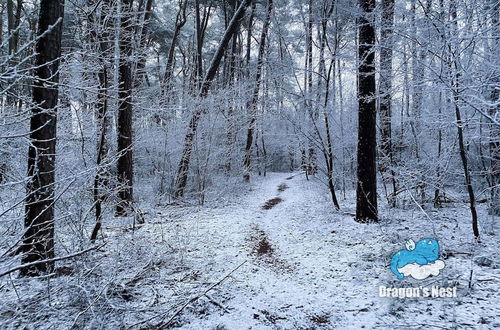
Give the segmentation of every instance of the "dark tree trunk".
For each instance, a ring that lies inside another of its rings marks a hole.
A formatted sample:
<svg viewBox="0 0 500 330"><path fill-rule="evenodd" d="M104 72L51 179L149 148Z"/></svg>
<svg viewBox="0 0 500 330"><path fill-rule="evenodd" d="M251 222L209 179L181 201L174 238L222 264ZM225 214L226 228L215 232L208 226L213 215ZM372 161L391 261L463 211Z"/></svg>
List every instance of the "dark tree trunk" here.
<svg viewBox="0 0 500 330"><path fill-rule="evenodd" d="M332 70L335 75L335 60L332 60L330 68L328 74L326 84L326 91L323 114L325 123L325 127L327 143L327 149L325 154L325 158L327 167L327 178L329 190L332 198L332 201L336 209L339 210L340 208L336 194L335 190L334 179L334 159L332 137L331 138L329 118L326 109L328 105L329 91L329 86ZM323 30L323 33L326 33L326 23ZM323 38L325 38L327 34L323 34ZM335 88L333 91L335 92Z"/></svg>
<svg viewBox="0 0 500 330"><path fill-rule="evenodd" d="M119 72L119 96L118 119L118 160L117 167L118 181L120 185L118 193L119 200L117 206L116 213L120 216L125 216L129 214L131 210L131 204L133 200L133 157L132 104L132 78L130 57L132 53L131 50L131 42L133 30L131 15L132 0L122 0L121 27L121 33L119 45L120 49Z"/></svg>
<svg viewBox="0 0 500 330"><path fill-rule="evenodd" d="M200 86L203 73L203 60L202 55L203 39L202 26L200 12L200 0L195 0L195 13L196 35L196 59L195 64L196 62L195 86L199 87Z"/></svg>
<svg viewBox="0 0 500 330"><path fill-rule="evenodd" d="M256 113L259 96L260 87L261 83L263 60L266 47L266 43L271 17L273 6L273 0L268 0L267 13L262 32L260 40L258 57L257 62L257 70L255 79L255 83L252 96L247 106L248 115L250 116L248 124L246 145L243 165L244 167L244 173L243 178L245 182L249 182L250 178L252 145L253 145L254 134L256 122Z"/></svg>
<svg viewBox="0 0 500 330"><path fill-rule="evenodd" d="M434 207L437 208L441 207L441 202L440 198L442 182L441 164L440 164L442 152L442 130L440 126L438 129L438 133L437 140L438 138L437 151L437 158L436 181L434 195ZM439 95L439 105L438 112L439 118L441 118L442 112L442 93L440 90Z"/></svg>
<svg viewBox="0 0 500 330"><path fill-rule="evenodd" d="M458 104L459 101L457 92L459 91L455 90L454 94L455 112L457 124L459 145L460 155L464 171L465 180L469 197L469 201L472 220L472 225L474 236L479 240L478 218L476 208L476 202L470 174L468 166L467 152L464 144L463 131L462 127L464 124L461 118L460 110Z"/></svg>
<svg viewBox="0 0 500 330"><path fill-rule="evenodd" d="M463 129L464 123L461 117L461 112L459 106L460 87L459 85L460 81L459 64L459 55L455 55L450 63L453 75L452 85L453 87L453 101L455 109L456 122L457 126L459 147L459 151L463 167L465 181L469 198L469 203L472 220L472 227L474 236L478 241L480 235L478 225L478 219L476 207L476 201L472 183L472 181L468 165L468 158L463 135ZM457 23L457 12L455 3L451 2L450 5L450 13L451 21L455 34L458 30ZM457 46L454 50L451 46L450 54L459 54L459 50Z"/></svg>
<svg viewBox="0 0 500 330"><path fill-rule="evenodd" d="M225 51L233 35L238 29L239 25L245 14L246 10L252 0L244 0L236 12L224 34L223 38L213 58L210 66L207 72L203 83L199 93L199 98L204 98L208 95L213 79L214 79ZM183 196L186 185L191 155L193 146L193 142L197 129L199 120L203 112L201 109L197 109L192 116L188 127L188 131L185 137L183 150L179 164L175 184L175 189L174 196L178 198Z"/></svg>
<svg viewBox="0 0 500 330"><path fill-rule="evenodd" d="M8 43L9 48L8 46L9 55L13 55L14 46L14 42L13 33L15 29L14 7L14 1L12 0L7 0L7 5L6 3L7 11L7 24L8 38L9 36Z"/></svg>
<svg viewBox="0 0 500 330"><path fill-rule="evenodd" d="M16 10L15 17L14 25L15 31L14 31L12 36L13 40L13 52L17 54L19 42L19 32L18 28L19 28L21 22L21 18L23 7L23 1L21 0L17 0Z"/></svg>
<svg viewBox="0 0 500 330"><path fill-rule="evenodd" d="M362 10L362 15L359 19L359 46L358 91L358 102L359 106L358 119L358 139L357 162L357 176L356 221L361 222L371 222L378 221L377 196L376 167L376 125L375 78L375 34L373 13L375 6L375 0L360 0L360 6Z"/></svg>
<svg viewBox="0 0 500 330"><path fill-rule="evenodd" d="M54 258L54 204L57 112L59 75L59 60L61 53L61 41L64 0L41 0L37 36L45 35L37 40L36 47L37 54L36 59L35 79L33 83L33 107L30 123L30 146L28 152L28 174L29 180L27 188L25 223L26 230L23 236L22 259L23 264ZM23 268L20 275L33 276L52 272L54 268L54 262L46 262Z"/></svg>

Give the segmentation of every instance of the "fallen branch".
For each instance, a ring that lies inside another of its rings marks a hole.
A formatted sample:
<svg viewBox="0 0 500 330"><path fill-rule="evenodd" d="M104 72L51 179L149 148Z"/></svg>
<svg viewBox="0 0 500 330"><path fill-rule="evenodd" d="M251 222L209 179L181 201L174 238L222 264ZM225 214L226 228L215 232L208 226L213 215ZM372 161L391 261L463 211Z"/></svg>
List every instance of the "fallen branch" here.
<svg viewBox="0 0 500 330"><path fill-rule="evenodd" d="M16 271L29 267L45 263L59 261L79 256L93 250L96 250L106 245L106 243L103 244L99 246L96 246L68 255L60 257L42 260L24 264L18 266L6 271L2 273L0 273L0 277L2 277Z"/></svg>
<svg viewBox="0 0 500 330"><path fill-rule="evenodd" d="M207 293L220 284L235 272L248 261L244 260L246 261L243 262L227 274L221 279L217 282L212 285L203 292L202 293L191 298L182 305L180 309L175 312L169 320L165 323L161 323L154 328L164 328L168 327L175 318L191 303L196 301L202 297L207 295Z"/></svg>

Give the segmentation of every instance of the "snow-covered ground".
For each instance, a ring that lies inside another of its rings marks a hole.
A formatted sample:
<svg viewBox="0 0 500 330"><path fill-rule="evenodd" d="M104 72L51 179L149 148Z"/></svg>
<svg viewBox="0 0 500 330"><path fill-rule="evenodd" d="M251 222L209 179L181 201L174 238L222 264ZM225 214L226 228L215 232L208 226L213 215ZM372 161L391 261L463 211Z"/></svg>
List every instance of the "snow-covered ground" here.
<svg viewBox="0 0 500 330"><path fill-rule="evenodd" d="M421 210L416 206L402 210L386 208L381 200L381 222L377 224L358 224L353 219L355 197L352 193L340 200L342 211L335 211L324 186L314 179L309 181L301 174L273 173L257 179L249 186L233 189L221 199L204 207L173 205L159 207L147 215L145 224L134 231L118 222L105 225L104 231L106 244L103 248L66 263L73 268L72 274L49 279L20 279L15 276L0 279L0 328L19 328L28 325L33 328L75 328L140 329L173 327L185 329L376 329L439 329L462 328L492 329L500 327L500 277L498 229L498 219L487 215L484 204L479 205L479 216L482 233L481 243L474 244L467 205L461 204L437 210ZM444 267L438 276L419 281L411 279L397 280L389 268L390 259L411 238L416 241L426 236L439 239ZM381 285L388 287L457 287L457 298L396 298L378 297Z"/></svg>

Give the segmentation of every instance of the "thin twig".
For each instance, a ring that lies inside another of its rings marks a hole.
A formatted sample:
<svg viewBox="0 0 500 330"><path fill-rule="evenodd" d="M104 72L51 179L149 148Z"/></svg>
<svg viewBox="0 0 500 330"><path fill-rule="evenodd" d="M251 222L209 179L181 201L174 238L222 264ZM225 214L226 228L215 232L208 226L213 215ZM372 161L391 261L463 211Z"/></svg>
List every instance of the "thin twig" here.
<svg viewBox="0 0 500 330"><path fill-rule="evenodd" d="M108 243L104 243L104 244L97 246L92 247L69 255L48 259L33 262L20 265L4 272L0 273L0 277L2 277L18 270L37 265L52 262L68 259L81 255L90 251L98 249L106 245Z"/></svg>
<svg viewBox="0 0 500 330"><path fill-rule="evenodd" d="M220 284L231 275L247 262L247 260L243 262L227 274L221 279L217 282L212 285L207 289L205 291L198 295L193 297L184 303L180 309L175 313L172 316L166 323L162 324L159 325L160 328L167 327L168 327L173 320L191 303L196 301L200 298L204 296L206 296L207 293Z"/></svg>

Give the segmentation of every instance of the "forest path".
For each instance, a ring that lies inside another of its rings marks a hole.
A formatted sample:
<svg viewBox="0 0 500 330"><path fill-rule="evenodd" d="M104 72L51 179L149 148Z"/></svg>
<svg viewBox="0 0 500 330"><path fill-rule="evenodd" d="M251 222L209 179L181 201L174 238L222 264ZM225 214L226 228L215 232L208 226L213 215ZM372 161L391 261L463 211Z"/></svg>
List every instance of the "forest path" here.
<svg viewBox="0 0 500 330"><path fill-rule="evenodd" d="M198 246L188 254L208 262L208 270L225 269L217 273L219 277L246 260L246 264L226 281L212 298L226 308L214 311L202 318L192 318L186 328L207 328L209 324L223 324L229 329L239 329L242 323L253 329L270 328L330 328L338 326L357 328L377 321L375 315L362 320L356 314L376 313L372 302L363 298L367 295L376 296L378 287L361 285L349 287L355 277L351 268L366 250L365 245L358 242L352 242L349 226L345 226L345 220L354 223L350 217L336 213L323 186L316 181L307 181L303 174L269 173L267 177L257 179L246 194L222 208L203 208L190 217L196 217L195 235L191 229L184 243Z"/></svg>
<svg viewBox="0 0 500 330"><path fill-rule="evenodd" d="M500 275L499 258L498 219L487 215L486 204L478 205L483 241L478 247L473 241L467 204L459 203L437 210L427 208L425 216L418 208L390 209L380 202L380 223L365 225L357 223L348 214L354 212L355 192L348 191L347 198L340 200L342 212L335 211L327 189L317 178L305 179L304 175L294 175L291 180L288 173L270 173L265 177L253 177L251 184L243 184L239 178L223 178L214 184L224 185L224 194L212 197L205 206L170 205L156 206L147 214L146 223L132 231L130 218L109 219L102 231L108 245L75 261L75 269L81 269L81 276L59 276L49 280L54 304L43 309L60 319L47 323L45 316L38 321L35 328L70 328L77 320L81 327L96 329L162 329L167 328L221 330L262 329L500 329L500 297L497 292ZM407 238L419 239L425 237L437 237L442 248L441 255L446 265L438 276L419 281L412 279L397 280L388 267L392 254L405 247ZM14 289L2 291L3 305L0 315L9 318L17 313L19 292L27 292L30 301L36 302L47 293L48 281L19 278ZM378 297L380 285L397 288L426 287L458 287L457 298L398 298ZM14 323L10 328L22 328L21 323ZM21 313L31 313L31 305Z"/></svg>
<svg viewBox="0 0 500 330"><path fill-rule="evenodd" d="M185 329L365 329L448 328L452 324L461 327L477 322L492 322L500 312L495 305L488 302L496 291L493 279L498 271L490 267L474 267L474 275L482 281L471 296L468 288L471 260L468 254L471 234L467 208L460 205L431 214L433 223L424 215L413 209L387 209L381 202L380 213L382 220L379 224L364 225L355 222L352 216L335 211L326 188L315 177L308 181L302 174L270 173L265 177L254 177L250 184L227 185L226 198L202 207L169 206L157 224L148 224L139 232L147 237L146 242L153 240L166 243L172 250L159 249L160 257L167 259L166 265L174 266L167 278L174 277L165 306L176 305L197 296L213 284L225 279L177 316L175 325ZM446 266L441 275L422 281L409 280L399 281L390 272L388 264L393 254L404 246L404 242L410 237L417 239L435 234L441 241L445 250L457 252L446 259ZM390 287L406 287L439 285L445 287L458 285L459 299L406 299L379 297L379 285ZM499 245L494 236L484 236L485 242L479 252L493 259ZM354 212L355 192L349 192L346 200L340 200L342 211ZM480 209L482 218L486 219L486 209ZM165 227L160 232L158 224ZM477 315L470 311L480 311Z"/></svg>

